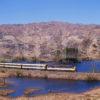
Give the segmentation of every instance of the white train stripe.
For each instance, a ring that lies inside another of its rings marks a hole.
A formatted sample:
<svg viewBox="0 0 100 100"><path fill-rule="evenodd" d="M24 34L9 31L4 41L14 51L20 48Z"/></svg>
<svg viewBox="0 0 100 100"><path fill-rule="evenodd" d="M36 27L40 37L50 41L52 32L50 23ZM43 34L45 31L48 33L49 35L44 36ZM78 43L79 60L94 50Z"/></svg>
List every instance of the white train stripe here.
<svg viewBox="0 0 100 100"><path fill-rule="evenodd" d="M45 69L45 67L26 67L24 66L21 68L26 69Z"/></svg>
<svg viewBox="0 0 100 100"><path fill-rule="evenodd" d="M35 69L42 70L40 69L48 70L52 70L57 71L55 70L60 71L75 71L76 69L76 67L75 66L71 68L64 68L58 67L60 68L56 67L48 67L47 64L28 64L14 63L0 63L0 67L11 68L18 68L22 69L20 68L27 69Z"/></svg>

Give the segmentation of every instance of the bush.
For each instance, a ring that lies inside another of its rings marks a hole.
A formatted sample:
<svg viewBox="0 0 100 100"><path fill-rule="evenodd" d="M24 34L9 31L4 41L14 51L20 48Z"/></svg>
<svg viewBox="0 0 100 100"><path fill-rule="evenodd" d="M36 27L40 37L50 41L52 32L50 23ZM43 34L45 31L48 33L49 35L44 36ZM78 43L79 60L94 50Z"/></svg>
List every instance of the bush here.
<svg viewBox="0 0 100 100"><path fill-rule="evenodd" d="M0 58L0 63L5 63L6 62L4 58Z"/></svg>
<svg viewBox="0 0 100 100"><path fill-rule="evenodd" d="M39 62L40 60L35 57L22 57L18 56L14 58L13 57L12 62Z"/></svg>
<svg viewBox="0 0 100 100"><path fill-rule="evenodd" d="M16 62L25 61L26 59L27 58L23 57L18 56L14 58L13 57L12 62Z"/></svg>
<svg viewBox="0 0 100 100"><path fill-rule="evenodd" d="M40 61L35 57L31 57L26 59L28 60L26 61L31 62L35 62Z"/></svg>
<svg viewBox="0 0 100 100"><path fill-rule="evenodd" d="M16 77L21 78L19 77L23 77L22 73L19 71L16 72Z"/></svg>
<svg viewBox="0 0 100 100"><path fill-rule="evenodd" d="M5 70L1 70L2 73L5 73Z"/></svg>
<svg viewBox="0 0 100 100"><path fill-rule="evenodd" d="M87 75L86 81L90 82L93 81L98 81L98 80L94 75L88 74L90 75Z"/></svg>

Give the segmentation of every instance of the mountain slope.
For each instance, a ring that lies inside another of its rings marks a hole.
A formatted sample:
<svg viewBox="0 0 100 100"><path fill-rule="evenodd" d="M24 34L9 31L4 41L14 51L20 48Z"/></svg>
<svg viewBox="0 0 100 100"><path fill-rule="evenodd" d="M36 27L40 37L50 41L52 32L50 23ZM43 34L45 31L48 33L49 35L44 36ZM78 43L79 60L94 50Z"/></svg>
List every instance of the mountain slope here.
<svg viewBox="0 0 100 100"><path fill-rule="evenodd" d="M71 48L78 48L79 50L79 57L84 58L88 58L86 57L93 59L100 59L100 26L98 25L88 25L74 24L59 22L49 22L45 23L40 23L22 24L4 25L0 25L0 57L9 58L13 59L16 57L20 57L22 56L28 59L32 59L36 58L42 60L48 61L49 60L54 60L57 58L56 51L59 50L61 54L61 58L62 57L66 54L64 54L64 50L66 47Z"/></svg>

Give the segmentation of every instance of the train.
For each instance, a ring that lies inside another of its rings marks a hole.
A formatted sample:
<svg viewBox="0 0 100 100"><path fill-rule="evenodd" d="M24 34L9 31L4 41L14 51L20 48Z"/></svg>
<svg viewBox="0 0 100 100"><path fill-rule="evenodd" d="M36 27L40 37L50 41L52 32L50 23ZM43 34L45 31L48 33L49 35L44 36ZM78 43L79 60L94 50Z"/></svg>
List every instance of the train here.
<svg viewBox="0 0 100 100"><path fill-rule="evenodd" d="M76 71L76 66L70 67L51 67L46 64L29 64L15 63L0 63L0 67L5 68L11 68L24 69L29 69L33 70L31 69L36 70L41 70L54 71Z"/></svg>

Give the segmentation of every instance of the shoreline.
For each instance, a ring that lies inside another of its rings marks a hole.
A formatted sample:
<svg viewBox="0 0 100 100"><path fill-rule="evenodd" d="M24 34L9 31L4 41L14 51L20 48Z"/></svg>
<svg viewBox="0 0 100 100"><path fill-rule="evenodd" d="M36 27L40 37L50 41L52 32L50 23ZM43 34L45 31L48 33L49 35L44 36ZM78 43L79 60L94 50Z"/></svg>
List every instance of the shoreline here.
<svg viewBox="0 0 100 100"><path fill-rule="evenodd" d="M96 78L98 75L98 79L100 82L100 73L87 73L71 72L65 72L59 71L61 72L55 71L45 71L41 70L43 71L35 70L25 70L21 69L23 70L15 69L3 69L1 70L0 71L0 77L2 78L13 77L15 76L16 78L18 73L19 75L19 77L32 78L45 78L60 79L78 80L85 80L87 79L87 75L91 75L89 76L94 75ZM94 88L82 93L77 93L79 94L75 93L52 93L41 95L29 97L25 96L18 97L14 97L4 96L6 97L0 96L0 100L89 100L87 99L92 100L100 100L97 98L100 98L100 87L94 87Z"/></svg>
<svg viewBox="0 0 100 100"><path fill-rule="evenodd" d="M9 97L5 96L6 97L0 96L0 100L100 100L100 88L95 88L93 89L92 89L83 93L76 94L74 93L51 93L42 95L29 97L25 96L17 97L11 97L7 96Z"/></svg>
<svg viewBox="0 0 100 100"><path fill-rule="evenodd" d="M25 78L23 77L28 78L39 78L54 79L61 79L76 80L81 80L94 81L92 80L96 81L100 81L100 73L90 73L76 72L72 72L58 71L51 71L37 70L33 70L19 69L10 69L8 68L4 69L6 68L1 68L0 72L0 76L1 78L5 77L3 78L12 77L21 77Z"/></svg>

